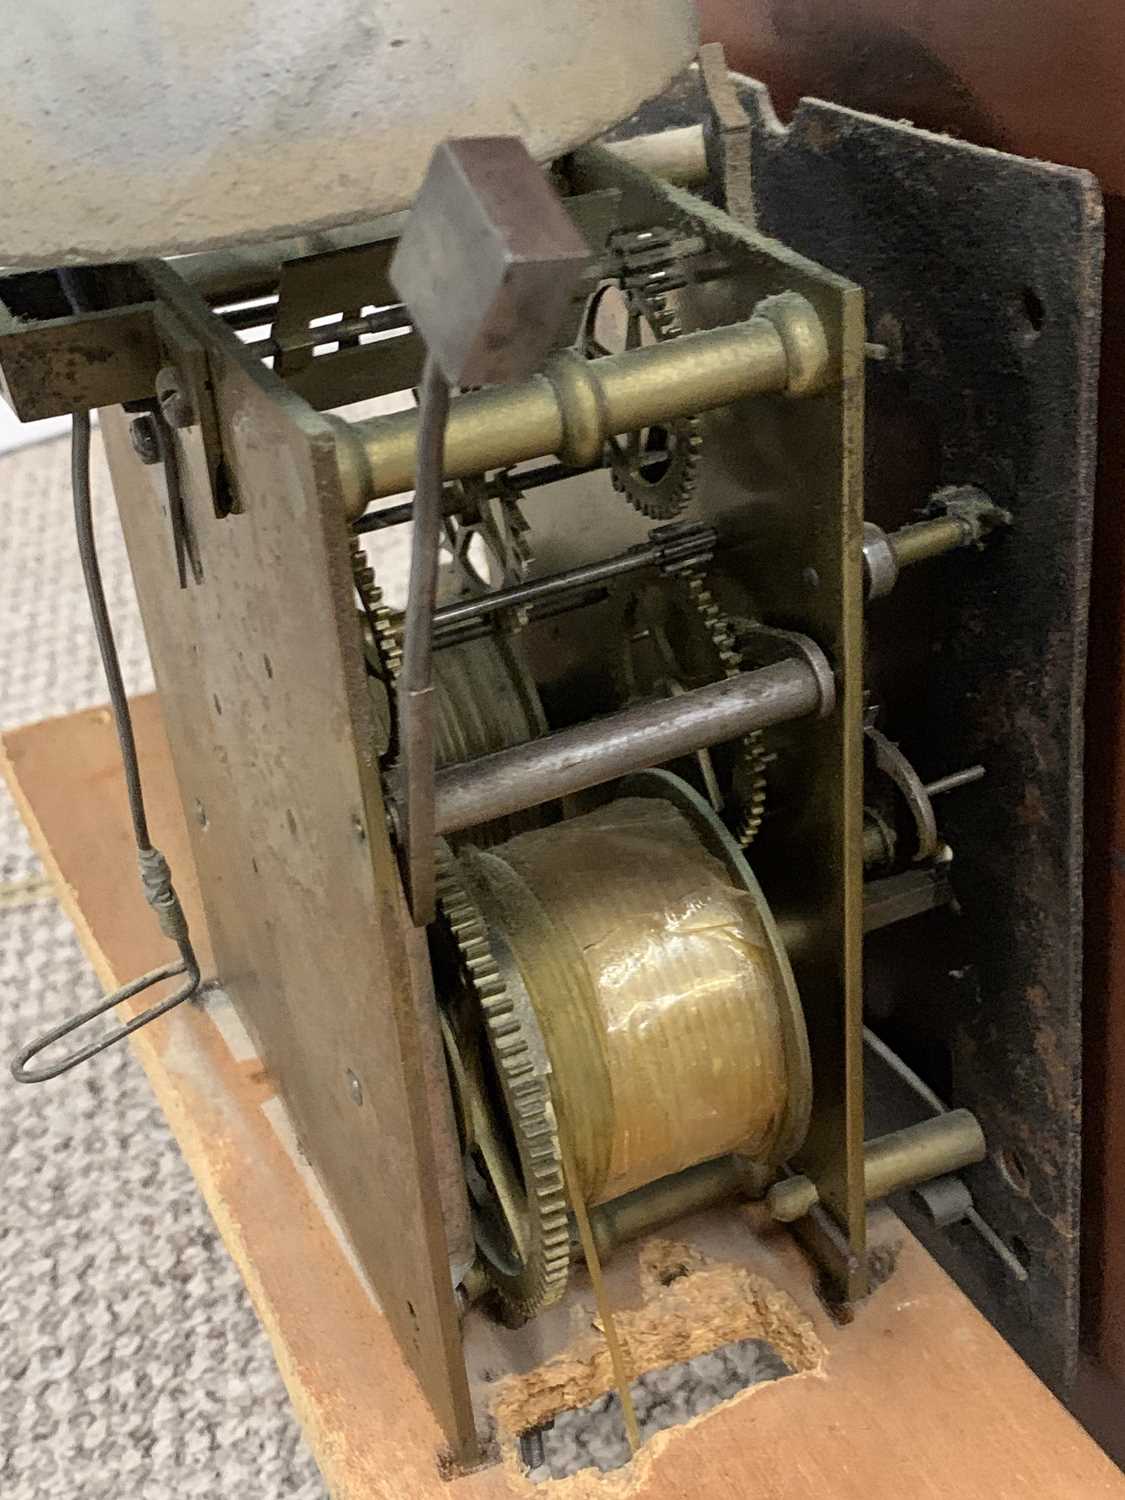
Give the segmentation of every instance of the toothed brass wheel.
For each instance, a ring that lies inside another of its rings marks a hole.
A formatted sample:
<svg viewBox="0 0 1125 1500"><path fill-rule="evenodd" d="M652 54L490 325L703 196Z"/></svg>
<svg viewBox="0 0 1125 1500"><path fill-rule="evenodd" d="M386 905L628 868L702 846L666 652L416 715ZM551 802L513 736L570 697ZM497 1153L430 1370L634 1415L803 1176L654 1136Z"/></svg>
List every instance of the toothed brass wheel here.
<svg viewBox="0 0 1125 1500"><path fill-rule="evenodd" d="M687 566L637 595L630 610L627 631L629 645L625 661L625 690L630 697L647 697L656 692L668 695L739 674L743 666L732 623L713 595L706 574L699 567ZM759 832L765 812L767 789L766 768L769 760L762 732L752 731L730 746L698 753L699 780L714 809L721 814L740 846L748 848ZM726 762L721 776L716 769L716 762Z"/></svg>
<svg viewBox="0 0 1125 1500"><path fill-rule="evenodd" d="M433 678L436 764L440 766L473 759L532 740L547 732L543 707L519 637L496 631L481 637L448 644L435 653ZM376 753L382 762L394 748L396 686L402 661L402 614L388 607L358 539L353 537L351 554L354 579L360 605L368 689L373 711ZM542 812L535 808L473 827L454 841L459 844L467 839L481 846L499 842L542 822Z"/></svg>
<svg viewBox="0 0 1125 1500"><path fill-rule="evenodd" d="M595 292L587 309L583 338L586 357L594 358L677 337L683 329L668 295L684 284L671 233L662 229L616 234L608 244L615 275ZM695 494L701 439L699 419L691 416L611 438L605 448L613 486L642 514L656 520L672 520L682 512Z"/></svg>
<svg viewBox="0 0 1125 1500"><path fill-rule="evenodd" d="M445 1036L478 1251L485 1275L506 1323L518 1326L558 1300L566 1289L570 1262L568 1210L546 1048L528 996L497 925L487 914L488 898L471 879L472 851L455 858L442 842L438 858L438 918L432 938L438 992L446 998Z"/></svg>

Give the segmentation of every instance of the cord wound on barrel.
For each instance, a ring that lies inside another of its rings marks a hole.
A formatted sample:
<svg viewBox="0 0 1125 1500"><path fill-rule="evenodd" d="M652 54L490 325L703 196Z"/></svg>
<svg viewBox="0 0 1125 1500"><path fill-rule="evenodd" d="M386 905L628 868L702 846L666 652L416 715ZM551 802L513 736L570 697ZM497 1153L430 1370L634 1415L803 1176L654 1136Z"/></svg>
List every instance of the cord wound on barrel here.
<svg viewBox="0 0 1125 1500"><path fill-rule="evenodd" d="M497 850L468 854L474 868L490 887L545 1038L552 1065L552 1095L570 1141L585 1202L598 1203L736 1148L753 1158L772 1161L786 1107L788 1083L777 986L758 909L750 893L735 886L723 864L707 851L680 810L658 798L625 798L551 828L524 833Z"/></svg>

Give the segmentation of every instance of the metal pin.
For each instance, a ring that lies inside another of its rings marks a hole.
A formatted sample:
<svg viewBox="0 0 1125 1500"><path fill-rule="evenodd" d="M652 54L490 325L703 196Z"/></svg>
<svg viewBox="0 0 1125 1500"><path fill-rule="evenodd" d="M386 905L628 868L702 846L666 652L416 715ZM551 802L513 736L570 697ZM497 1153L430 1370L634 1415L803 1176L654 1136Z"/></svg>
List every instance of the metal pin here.
<svg viewBox="0 0 1125 1500"><path fill-rule="evenodd" d="M976 764L959 771L950 773L925 785L924 790L930 798L981 780L986 776L986 768L982 765Z"/></svg>
<svg viewBox="0 0 1125 1500"><path fill-rule="evenodd" d="M544 1439L544 1428L536 1427L521 1434L520 1443L523 1460L529 1470L535 1471L545 1463Z"/></svg>

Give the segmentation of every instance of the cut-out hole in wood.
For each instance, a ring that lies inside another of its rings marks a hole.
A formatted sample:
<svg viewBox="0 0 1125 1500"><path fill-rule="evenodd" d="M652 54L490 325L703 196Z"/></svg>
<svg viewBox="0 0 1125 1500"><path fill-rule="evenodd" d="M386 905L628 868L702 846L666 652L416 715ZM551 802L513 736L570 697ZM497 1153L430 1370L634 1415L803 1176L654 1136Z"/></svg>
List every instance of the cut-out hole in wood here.
<svg viewBox="0 0 1125 1500"><path fill-rule="evenodd" d="M770 1344L762 1339L742 1339L691 1359L648 1372L633 1381L631 1389L643 1443L658 1432L687 1423L753 1385L795 1373ZM593 1466L606 1473L624 1466L631 1457L622 1417L619 1395L612 1391L581 1407L561 1411L550 1421L520 1436L520 1454L533 1481L563 1478Z"/></svg>

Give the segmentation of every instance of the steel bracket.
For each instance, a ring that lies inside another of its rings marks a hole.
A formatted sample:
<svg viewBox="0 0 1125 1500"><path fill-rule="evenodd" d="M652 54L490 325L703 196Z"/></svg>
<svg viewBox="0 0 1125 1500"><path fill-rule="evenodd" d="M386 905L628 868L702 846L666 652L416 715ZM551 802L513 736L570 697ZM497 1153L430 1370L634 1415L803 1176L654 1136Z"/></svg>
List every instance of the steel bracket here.
<svg viewBox="0 0 1125 1500"><path fill-rule="evenodd" d="M207 505L219 519L238 512L240 506L225 466L211 370L205 348L168 306L158 301L154 314L161 363L154 382L158 404L176 457L179 486L189 529L191 507Z"/></svg>
<svg viewBox="0 0 1125 1500"><path fill-rule="evenodd" d="M120 292L120 303L75 314L56 272L14 273L0 278L0 395L20 420L25 422L144 399L151 394L160 356L149 292L133 266L122 266L104 275L102 284Z"/></svg>

